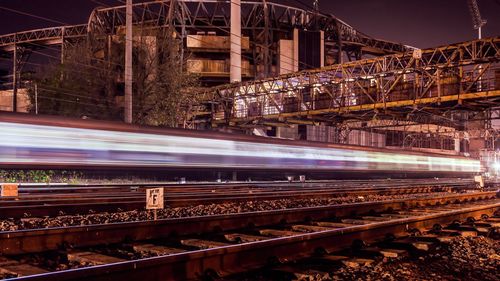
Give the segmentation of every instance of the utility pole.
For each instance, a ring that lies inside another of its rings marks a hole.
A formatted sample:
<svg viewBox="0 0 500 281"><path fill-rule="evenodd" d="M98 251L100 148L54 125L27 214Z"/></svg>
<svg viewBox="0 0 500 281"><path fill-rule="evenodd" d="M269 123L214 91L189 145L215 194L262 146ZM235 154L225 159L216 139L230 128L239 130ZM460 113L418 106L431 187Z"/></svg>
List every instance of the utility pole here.
<svg viewBox="0 0 500 281"><path fill-rule="evenodd" d="M18 71L17 69L18 63L17 44L14 44L13 59L13 88L12 107L12 112L17 112L17 99L18 85L18 81L17 77Z"/></svg>
<svg viewBox="0 0 500 281"><path fill-rule="evenodd" d="M133 21L132 6L132 0L126 0L126 25L125 48L125 86L124 111L124 118L126 123L132 123L132 105L133 79L132 56L133 40L132 25Z"/></svg>
<svg viewBox="0 0 500 281"><path fill-rule="evenodd" d="M35 94L35 114L38 114L38 89L36 81L34 86Z"/></svg>
<svg viewBox="0 0 500 281"><path fill-rule="evenodd" d="M241 35L241 0L231 0L230 8L231 12L230 29L230 82L232 83L241 82L242 71L241 54L241 42L242 38Z"/></svg>

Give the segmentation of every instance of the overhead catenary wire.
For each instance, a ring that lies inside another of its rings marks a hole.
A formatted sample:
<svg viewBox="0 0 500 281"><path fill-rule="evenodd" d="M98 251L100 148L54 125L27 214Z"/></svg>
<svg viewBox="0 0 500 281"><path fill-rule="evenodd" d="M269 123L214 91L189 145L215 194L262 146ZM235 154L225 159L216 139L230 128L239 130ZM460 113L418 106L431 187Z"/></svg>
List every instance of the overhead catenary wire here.
<svg viewBox="0 0 500 281"><path fill-rule="evenodd" d="M212 26L210 22L199 19L198 20L209 25L214 28L219 30L230 35L235 36L241 39L243 38L243 35L234 34L227 30L221 27L213 25ZM248 40L255 46L257 46L269 50L267 51L272 51L274 50L269 47L258 43L254 40ZM309 68L317 68L316 66L310 65L304 62L299 61L298 63L304 65ZM133 5L144 11L148 11L141 5ZM281 56L285 57L285 58L294 60L295 58L288 56L285 54L281 54ZM242 57L244 57L248 59L253 60L253 57L248 56L241 54ZM156 15L161 16L159 13L152 11L151 12ZM122 0L118 0L119 2L124 3L126 2ZM202 42L204 40L198 39ZM239 53L235 53L239 55L241 55ZM235 65L234 65L232 66L239 67ZM191 37L194 39L196 38ZM228 51L231 52L233 51Z"/></svg>
<svg viewBox="0 0 500 281"><path fill-rule="evenodd" d="M8 8L7 9L12 12L29 16L36 18L42 18L46 20L68 26L70 24L63 22L55 20L54 20L29 13ZM200 39L195 37L190 38L201 42L207 45L214 45L216 44L210 42L210 41ZM251 42L256 46L258 46L270 50L270 48L262 44L259 44L252 40ZM211 26L226 33L232 34L229 32L231 31L228 31L223 28L216 26ZM247 56L242 54L242 57L244 57L248 59L253 60L253 57ZM245 70L251 70L251 68L247 68L239 66L235 66L233 67L238 67ZM104 3L98 1L90 0L94 3L97 3L102 4ZM308 67L314 68L314 66L310 65L305 65ZM283 56L288 58L291 59L295 59L284 55ZM161 15L159 13L153 12L157 15ZM202 21L208 24L210 24L210 23L206 21ZM124 1L118 0L119 2L124 3ZM140 6L138 7L144 10L146 10ZM121 64L117 64L115 65L120 65L121 67ZM137 42L132 39L133 41L137 43ZM242 36L234 35L240 37ZM90 64L88 66L92 67ZM82 63L79 64L83 65ZM41 46L43 45L38 45ZM301 63L300 61L299 64Z"/></svg>
<svg viewBox="0 0 500 281"><path fill-rule="evenodd" d="M76 64L86 67L95 68L93 69L101 70L101 68L97 67L94 66L94 65L77 62ZM59 59L59 57L51 55L36 51L32 51L35 53L48 57L56 59ZM208 45L211 45L211 42L194 37L192 39L200 41ZM231 33L221 27L216 26L212 26L217 29L221 30L226 33ZM253 41L252 42L253 44L257 46L261 46L269 49L268 47L257 43ZM22 13L22 14L34 17L38 17L39 16L23 12ZM69 25L68 24L63 22L57 21L57 22L65 25ZM246 56L248 57L247 58L253 59L254 58ZM68 71L76 71L72 69ZM78 96L84 98L86 97L84 96ZM104 61L104 60L97 59L97 60ZM120 66L122 65L120 64L115 64ZM246 68L240 67L243 69L248 69ZM44 45L40 45L38 46L42 46ZM116 63L110 62L114 64Z"/></svg>
<svg viewBox="0 0 500 281"><path fill-rule="evenodd" d="M0 6L0 9L8 11L14 13L23 15L28 16L46 21L63 25L69 25L65 23L60 21L51 19L41 16L35 15L31 13L26 12L2 6Z"/></svg>
<svg viewBox="0 0 500 281"><path fill-rule="evenodd" d="M39 84L38 89L54 93L63 94L61 95L67 96L84 99L93 100L96 98L93 96L88 96L88 93L84 91L79 91L73 88L68 88L61 85L57 87L46 85L40 86ZM105 109L108 108L101 104L89 103L84 102L65 99L60 99L59 97L58 101L63 101L82 104L89 106L100 107ZM74 70L69 70L76 73L85 74L89 74L89 72L80 71ZM39 94L37 97L47 99L53 99L53 97L44 96ZM133 107L137 109L143 108L140 105L135 105L134 103ZM27 63L37 66L43 66L42 64L36 63ZM0 57L0 60L11 60L9 59ZM12 82L8 83L11 84Z"/></svg>
<svg viewBox="0 0 500 281"><path fill-rule="evenodd" d="M14 12L25 15L30 16L35 18L39 18L39 16L29 13L16 10L12 9L9 9L9 11ZM93 57L91 58L94 60L109 63L119 66L123 67L125 65L121 64L107 61L107 60L100 59ZM45 48L52 49L56 50L56 48L50 47L45 45L37 44L33 42L29 42L29 44ZM215 45L211 42L196 38L192 38L192 39L200 41L205 44L210 45ZM32 51L41 55L48 56L49 56L53 58L59 59L59 57L52 56L50 55L44 54L40 52ZM71 25L69 24L64 22L56 21L58 23L67 26ZM142 42L137 40L131 39L135 43L144 43ZM92 67L96 68L90 64L89 64L85 66ZM80 65L84 66L85 64L79 62ZM241 68L243 69L250 70L247 68ZM61 51L59 50L57 49L57 51ZM46 18L49 20L51 19Z"/></svg>

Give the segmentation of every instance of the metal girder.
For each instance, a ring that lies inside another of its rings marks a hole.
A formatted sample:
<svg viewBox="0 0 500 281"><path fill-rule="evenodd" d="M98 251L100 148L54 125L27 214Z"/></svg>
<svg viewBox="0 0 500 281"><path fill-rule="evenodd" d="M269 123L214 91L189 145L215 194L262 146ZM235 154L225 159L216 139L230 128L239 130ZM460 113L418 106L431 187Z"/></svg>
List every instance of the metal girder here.
<svg viewBox="0 0 500 281"><path fill-rule="evenodd" d="M332 16L266 1L266 8L263 2L242 1L242 28L244 32L253 30L288 31L294 28L325 31L325 41L337 42L339 38L344 44L352 44L369 48L378 53L391 53L407 51L408 47L396 43L372 38L356 30L344 22ZM229 31L229 1L211 0L168 0L139 3L134 5L134 24L139 26L162 27L171 22L178 28L197 29L221 29ZM99 8L93 11L87 24L39 29L21 32L0 36L0 48L6 51L12 51L13 44L35 43L42 44L59 44L57 40L63 38L81 38L89 34L116 34L119 28L125 26L125 5L107 8ZM169 13L173 3L174 14Z"/></svg>
<svg viewBox="0 0 500 281"><path fill-rule="evenodd" d="M8 51L10 52L14 50L14 44L24 44L35 43L48 45L57 44L61 44L62 38L81 38L87 35L87 27L86 23L81 25L55 27L39 29L9 34L4 35L0 36L0 49L4 51Z"/></svg>
<svg viewBox="0 0 500 281"><path fill-rule="evenodd" d="M327 114L343 115L370 111L374 114L387 112L390 108L397 109L405 108L411 112L418 110L424 106L435 109L449 110L451 102L465 108L467 100L481 101L497 99L500 94L500 37L466 42L442 47L381 57L334 65L319 69L303 71L266 79L215 87L207 90L204 94L214 96L213 102L220 104L224 103L230 106L230 115L221 120L213 119L216 123L230 122L235 123L253 120L285 119L289 117L320 116ZM249 111L248 104L259 110ZM490 107L494 105L483 104Z"/></svg>

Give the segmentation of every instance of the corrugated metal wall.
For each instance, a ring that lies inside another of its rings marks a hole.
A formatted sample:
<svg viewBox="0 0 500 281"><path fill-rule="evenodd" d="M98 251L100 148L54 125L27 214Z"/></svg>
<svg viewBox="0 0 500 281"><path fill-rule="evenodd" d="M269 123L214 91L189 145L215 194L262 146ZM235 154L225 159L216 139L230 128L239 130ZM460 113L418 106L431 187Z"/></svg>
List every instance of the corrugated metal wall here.
<svg viewBox="0 0 500 281"><path fill-rule="evenodd" d="M350 130L348 137L348 144L377 147L385 147L386 143L386 136L383 134L370 132L366 131L356 130ZM335 143L339 143L340 136L335 128L326 126L307 126L307 140L314 141L328 142Z"/></svg>
<svg viewBox="0 0 500 281"><path fill-rule="evenodd" d="M348 143L350 144L366 146L379 147L385 147L386 143L386 138L384 134L370 132L366 131L356 130L352 130L349 132L349 136Z"/></svg>

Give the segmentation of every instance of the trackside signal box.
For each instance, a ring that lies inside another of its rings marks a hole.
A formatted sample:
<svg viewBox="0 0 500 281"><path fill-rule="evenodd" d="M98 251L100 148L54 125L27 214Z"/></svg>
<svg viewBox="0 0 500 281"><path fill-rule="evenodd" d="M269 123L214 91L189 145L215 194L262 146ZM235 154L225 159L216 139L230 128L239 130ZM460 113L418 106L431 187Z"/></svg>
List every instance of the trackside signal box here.
<svg viewBox="0 0 500 281"><path fill-rule="evenodd" d="M1 184L1 189L0 196L3 197L17 197L18 195L18 184L12 183L3 183L5 184Z"/></svg>

